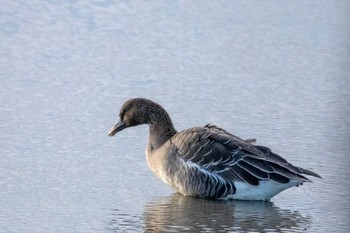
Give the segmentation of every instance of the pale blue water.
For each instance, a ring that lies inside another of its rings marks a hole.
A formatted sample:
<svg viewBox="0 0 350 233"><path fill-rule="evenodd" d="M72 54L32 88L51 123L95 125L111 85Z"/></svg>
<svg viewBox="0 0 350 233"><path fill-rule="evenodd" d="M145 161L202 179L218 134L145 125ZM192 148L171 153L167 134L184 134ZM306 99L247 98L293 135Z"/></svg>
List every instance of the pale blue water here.
<svg viewBox="0 0 350 233"><path fill-rule="evenodd" d="M238 1L165 1L139 2L106 0L102 1L3 1L0 5L0 162L0 232L195 232L302 232L349 232L350 200L349 196L350 72L350 5L348 1L287 2L271 1L256 2ZM258 143L269 147L296 165L313 170L324 178L283 192L269 203L211 201L175 195L172 189L153 176L147 167L144 154L147 138L147 127L143 126L126 130L110 139L106 134L117 118L119 108L124 101L135 96L150 98L158 102L168 110L178 130L193 126L213 123L244 138L257 137Z"/></svg>

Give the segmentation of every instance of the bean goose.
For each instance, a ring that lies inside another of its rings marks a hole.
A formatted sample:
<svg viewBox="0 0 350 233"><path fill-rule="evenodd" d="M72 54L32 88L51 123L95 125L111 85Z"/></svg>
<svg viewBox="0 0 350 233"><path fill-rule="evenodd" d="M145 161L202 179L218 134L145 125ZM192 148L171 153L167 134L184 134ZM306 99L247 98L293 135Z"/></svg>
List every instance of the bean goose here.
<svg viewBox="0 0 350 233"><path fill-rule="evenodd" d="M202 127L194 127L178 132L174 128L171 118L163 107L153 101L141 98L134 98L125 102L121 108L118 121L109 132L109 136L113 136L126 128L143 124L149 124L149 138L146 153L147 164L154 174L177 191L186 196L195 196L203 198L219 198L249 200L268 200L280 192L293 186L297 186L310 181L305 175L321 178L318 174L306 169L294 166L280 156L272 152L269 148L259 145L255 145L255 139L244 140L214 125L206 125Z"/></svg>

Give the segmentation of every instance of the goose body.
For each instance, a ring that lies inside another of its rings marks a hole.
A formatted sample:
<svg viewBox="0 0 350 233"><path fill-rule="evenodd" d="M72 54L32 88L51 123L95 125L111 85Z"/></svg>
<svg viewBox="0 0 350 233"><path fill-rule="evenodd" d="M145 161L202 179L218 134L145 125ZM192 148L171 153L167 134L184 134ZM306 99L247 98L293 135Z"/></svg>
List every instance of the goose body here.
<svg viewBox="0 0 350 233"><path fill-rule="evenodd" d="M135 98L124 103L120 111L118 123L110 130L109 135L111 136L128 127L144 124L149 124L149 139L146 151L146 157L148 165L152 172L167 184L171 186L178 192L186 196L195 196L203 198L222 198L246 200L268 200L280 192L293 186L297 186L310 181L306 175L322 178L319 175L309 170L294 166L268 148L260 145L255 145L252 139L244 140L214 125L206 125L202 127L195 127L177 132L174 127L170 117L163 107L149 99Z"/></svg>

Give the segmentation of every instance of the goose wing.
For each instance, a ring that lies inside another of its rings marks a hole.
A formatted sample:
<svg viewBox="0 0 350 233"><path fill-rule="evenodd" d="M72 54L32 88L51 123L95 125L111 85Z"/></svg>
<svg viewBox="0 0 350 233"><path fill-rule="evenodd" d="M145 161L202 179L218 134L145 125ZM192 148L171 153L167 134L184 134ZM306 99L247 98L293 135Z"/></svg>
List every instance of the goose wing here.
<svg viewBox="0 0 350 233"><path fill-rule="evenodd" d="M308 170L293 166L280 156L272 152L269 148L253 144L253 139L244 140L220 128L213 125L205 125L207 126L191 128L180 132L173 137L171 141L177 148L179 156L189 163L195 164L208 172L217 174L224 178L236 181L241 181L253 185L258 185L260 180L271 180L280 183L288 183L291 179L298 180L302 183L309 180L303 175L309 175L319 177L319 175Z"/></svg>

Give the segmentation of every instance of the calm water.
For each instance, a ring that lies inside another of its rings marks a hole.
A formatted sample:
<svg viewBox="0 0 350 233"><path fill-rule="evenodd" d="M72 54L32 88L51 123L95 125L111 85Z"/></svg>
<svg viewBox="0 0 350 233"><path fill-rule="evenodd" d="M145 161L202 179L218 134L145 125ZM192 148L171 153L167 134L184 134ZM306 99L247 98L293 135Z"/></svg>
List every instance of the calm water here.
<svg viewBox="0 0 350 233"><path fill-rule="evenodd" d="M0 232L227 232L349 232L350 199L349 195L350 109L350 1L267 1L259 2L235 1L149 1L91 1L3 1L0 5L0 154ZM164 106L169 112L178 130L208 123L216 124L244 138L255 137L260 144L270 147L293 163L319 173L324 178L283 192L268 202L211 201L175 195L172 189L153 176L147 167L144 155L147 138L147 127L143 126L126 130L110 139L106 134L115 121L121 104L127 99L136 96L151 98Z"/></svg>

